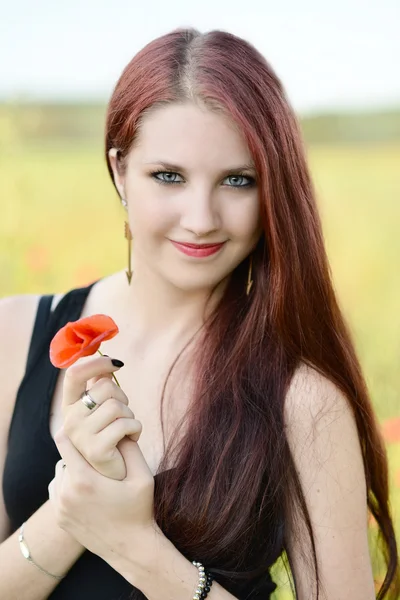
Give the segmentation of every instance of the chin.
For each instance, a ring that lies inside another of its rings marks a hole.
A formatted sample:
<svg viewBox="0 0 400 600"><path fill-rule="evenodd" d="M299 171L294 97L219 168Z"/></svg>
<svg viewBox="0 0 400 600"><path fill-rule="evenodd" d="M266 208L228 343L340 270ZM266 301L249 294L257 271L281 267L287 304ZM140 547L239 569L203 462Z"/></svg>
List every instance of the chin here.
<svg viewBox="0 0 400 600"><path fill-rule="evenodd" d="M177 280L178 279L171 280L173 279L168 280L170 284L181 291L193 294L193 293L208 292L218 285L221 281L219 278L217 281L203 280L196 280L190 281L186 278L187 279Z"/></svg>

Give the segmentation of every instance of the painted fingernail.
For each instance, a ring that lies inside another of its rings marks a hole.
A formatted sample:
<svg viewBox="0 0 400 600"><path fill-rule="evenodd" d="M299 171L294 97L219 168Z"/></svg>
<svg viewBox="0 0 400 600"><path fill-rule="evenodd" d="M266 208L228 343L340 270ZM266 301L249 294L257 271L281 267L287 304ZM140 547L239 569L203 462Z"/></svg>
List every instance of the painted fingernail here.
<svg viewBox="0 0 400 600"><path fill-rule="evenodd" d="M117 367L120 368L124 366L124 363L121 361L117 359L111 359L112 364Z"/></svg>

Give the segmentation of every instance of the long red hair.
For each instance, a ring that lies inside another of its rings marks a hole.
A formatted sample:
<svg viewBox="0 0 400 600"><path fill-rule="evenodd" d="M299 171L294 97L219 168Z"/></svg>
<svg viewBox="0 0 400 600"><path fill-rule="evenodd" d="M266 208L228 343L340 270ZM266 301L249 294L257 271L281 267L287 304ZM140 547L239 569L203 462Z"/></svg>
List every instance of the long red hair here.
<svg viewBox="0 0 400 600"><path fill-rule="evenodd" d="M213 110L223 111L240 127L256 165L264 233L252 255L253 287L249 296L245 294L248 258L233 271L223 296L206 323L195 352L195 397L185 418L186 431L179 444L169 444L159 470L164 482L155 488L155 519L180 551L210 568L218 581L231 592L247 581L262 589L262 582L272 564L286 553L288 517L299 507L306 523L317 584L319 577L311 522L285 434L283 413L284 399L295 371L302 361L333 381L346 396L354 412L362 449L370 510L379 527L387 571L377 598L397 598L400 591L397 548L388 497L388 468L385 448L351 336L335 296L314 193L299 125L279 79L265 59L248 42L221 30L202 34L193 29L178 29L151 42L129 62L118 81L109 103L106 121L105 152L110 175L115 185L108 154L111 147L120 149L120 169L140 129L141 119L153 108L169 103L200 100ZM174 450L176 467L162 472Z"/></svg>

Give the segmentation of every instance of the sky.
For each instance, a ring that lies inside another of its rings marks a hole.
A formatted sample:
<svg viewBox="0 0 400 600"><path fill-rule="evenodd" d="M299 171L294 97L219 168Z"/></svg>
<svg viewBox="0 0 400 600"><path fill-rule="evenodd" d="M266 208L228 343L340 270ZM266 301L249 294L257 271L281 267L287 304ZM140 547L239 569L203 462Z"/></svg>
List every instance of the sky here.
<svg viewBox="0 0 400 600"><path fill-rule="evenodd" d="M254 45L266 58L280 78L295 109L303 113L334 110L370 109L400 106L400 0L283 0L273 2L268 0L160 0L56 0L0 0L0 100L10 100L23 97L36 100L98 100L107 102L123 69L137 51L153 39L178 27L194 27L203 32L219 28L242 37Z"/></svg>

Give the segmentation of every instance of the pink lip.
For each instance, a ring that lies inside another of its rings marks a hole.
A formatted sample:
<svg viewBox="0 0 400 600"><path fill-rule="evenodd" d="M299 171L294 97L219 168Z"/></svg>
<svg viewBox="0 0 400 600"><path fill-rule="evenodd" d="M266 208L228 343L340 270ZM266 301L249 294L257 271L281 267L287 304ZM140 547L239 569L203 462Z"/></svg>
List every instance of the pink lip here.
<svg viewBox="0 0 400 600"><path fill-rule="evenodd" d="M189 256L200 257L206 257L216 253L220 250L225 243L217 244L204 244L200 245L198 244L182 243L170 240L173 245L179 250L185 254Z"/></svg>

